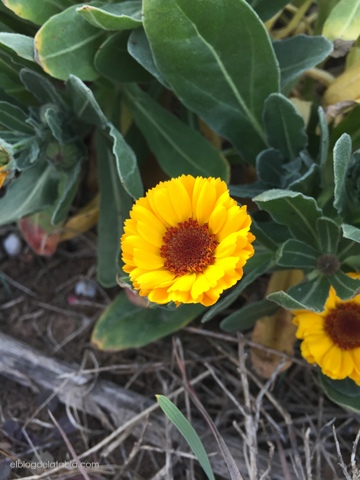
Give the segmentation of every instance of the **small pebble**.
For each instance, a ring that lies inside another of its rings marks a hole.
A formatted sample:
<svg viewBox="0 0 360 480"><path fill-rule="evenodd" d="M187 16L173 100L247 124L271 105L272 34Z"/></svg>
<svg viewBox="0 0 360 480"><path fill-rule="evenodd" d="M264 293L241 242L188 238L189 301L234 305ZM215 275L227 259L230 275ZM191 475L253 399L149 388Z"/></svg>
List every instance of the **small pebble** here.
<svg viewBox="0 0 360 480"><path fill-rule="evenodd" d="M75 294L77 295L86 297L91 298L95 297L96 293L96 286L94 282L90 280L81 280L76 283L75 288Z"/></svg>
<svg viewBox="0 0 360 480"><path fill-rule="evenodd" d="M12 233L10 233L3 241L3 247L7 255L11 257L19 255L21 251L22 247L22 243L20 239L16 234Z"/></svg>

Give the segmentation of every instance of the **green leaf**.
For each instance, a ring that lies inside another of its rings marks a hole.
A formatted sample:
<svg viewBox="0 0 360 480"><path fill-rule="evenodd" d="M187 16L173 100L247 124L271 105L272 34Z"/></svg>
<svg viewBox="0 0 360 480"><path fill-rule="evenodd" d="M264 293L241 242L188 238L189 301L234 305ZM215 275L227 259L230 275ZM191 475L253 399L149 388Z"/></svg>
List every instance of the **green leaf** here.
<svg viewBox="0 0 360 480"><path fill-rule="evenodd" d="M34 164L41 161L41 157L40 148L38 141L35 137L31 137L28 139L29 143L26 146L16 157L16 168L21 171L31 167Z"/></svg>
<svg viewBox="0 0 360 480"><path fill-rule="evenodd" d="M344 238L342 238L339 244L338 251L338 258L341 263L347 266L348 270L350 267L351 271L360 270L360 243Z"/></svg>
<svg viewBox="0 0 360 480"><path fill-rule="evenodd" d="M322 216L322 211L317 205L315 199L304 195L300 193L291 191L274 189L265 192L254 198L255 203L263 210L267 211L277 223L287 226L295 238L308 243L316 247L317 243L316 220Z"/></svg>
<svg viewBox="0 0 360 480"><path fill-rule="evenodd" d="M320 157L319 162L323 176L325 173L325 169L327 162L329 151L329 130L328 125L326 119L325 113L322 107L318 107L318 112L320 132Z"/></svg>
<svg viewBox="0 0 360 480"><path fill-rule="evenodd" d="M127 49L128 35L121 32L112 35L106 39L104 43L100 47L94 58L94 64L100 75L109 79L120 83L125 82L139 82L141 83L153 80L153 76L136 61L129 53ZM116 63L116 68L113 67Z"/></svg>
<svg viewBox="0 0 360 480"><path fill-rule="evenodd" d="M249 259L244 268L244 276L234 288L225 297L221 299L213 306L207 310L201 321L204 323L210 320L234 302L247 286L251 284L255 279L272 269L274 265L274 254L272 253L256 254L250 259Z"/></svg>
<svg viewBox="0 0 360 480"><path fill-rule="evenodd" d="M218 133L230 140L247 160L254 163L256 155L267 146L263 129L261 116L265 99L272 93L278 91L278 68L269 38L264 26L257 16L244 0L209 0L205 2L195 2L191 0L143 0L144 24L156 65L162 76L185 105L204 119L206 123Z"/></svg>
<svg viewBox="0 0 360 480"><path fill-rule="evenodd" d="M351 138L348 134L343 134L335 144L333 155L334 155L334 179L335 183L334 192L334 200L333 205L342 217L346 216L347 204L347 195L345 183L347 170L351 162L352 145Z"/></svg>
<svg viewBox="0 0 360 480"><path fill-rule="evenodd" d="M120 179L121 183L128 194L135 200L144 195L144 192L139 170L137 165L137 161L134 152L126 142L120 132L111 124L109 124L109 133L113 143L112 150L115 157L118 176Z"/></svg>
<svg viewBox="0 0 360 480"><path fill-rule="evenodd" d="M4 197L0 198L0 225L5 225L15 221L22 217L35 213L53 205L56 200L58 192L58 178L55 170L51 165L42 163L38 163L21 174L8 188Z"/></svg>
<svg viewBox="0 0 360 480"><path fill-rule="evenodd" d="M278 249L278 245L275 239L269 235L269 230L273 231L277 229L283 229L283 227L273 222L257 222L253 219L251 227L251 232L255 235L257 242L259 242L269 250L274 252Z"/></svg>
<svg viewBox="0 0 360 480"><path fill-rule="evenodd" d="M70 207L75 196L77 191L80 177L81 167L81 156L78 161L72 168L65 171L59 172L60 179L58 188L59 192L59 197L56 203L55 208L52 214L51 221L52 225L56 225L63 222L67 219Z"/></svg>
<svg viewBox="0 0 360 480"><path fill-rule="evenodd" d="M71 100L73 110L78 117L85 122L91 123L96 125L103 129L108 125L108 121L97 102L92 91L77 77L71 74L66 82L66 88Z"/></svg>
<svg viewBox="0 0 360 480"><path fill-rule="evenodd" d="M56 0L56 3L52 0L2 0L4 4L18 16L21 18L28 20L38 25L42 25L47 20L54 15L61 12L63 9L68 8L72 4L71 0Z"/></svg>
<svg viewBox="0 0 360 480"><path fill-rule="evenodd" d="M75 5L58 14L53 16L40 28L35 36L36 59L46 73L53 77L62 80L66 80L70 74L75 75L85 81L93 81L99 76L93 64L94 57L104 38L104 33L91 25L75 12L79 5Z"/></svg>
<svg viewBox="0 0 360 480"><path fill-rule="evenodd" d="M273 293L267 296L267 299L278 304L283 307L289 310L294 310L303 309L318 312L323 311L325 303L328 297L330 287L328 278L323 276L318 276L316 279L298 284L292 287L286 292L281 291Z"/></svg>
<svg viewBox="0 0 360 480"><path fill-rule="evenodd" d="M331 11L324 24L322 32L323 36L332 41L338 39L349 41L356 40L360 34L360 4L358 0L340 0Z"/></svg>
<svg viewBox="0 0 360 480"><path fill-rule="evenodd" d="M28 36L16 33L0 32L0 45L8 48L14 52L20 57L30 61L34 62L34 39Z"/></svg>
<svg viewBox="0 0 360 480"><path fill-rule="evenodd" d="M294 106L287 98L280 94L271 94L266 100L264 110L264 121L267 139L268 143L283 154L286 159L293 160L299 155L300 151L306 148L308 140L305 130L305 124L303 119Z"/></svg>
<svg viewBox="0 0 360 480"><path fill-rule="evenodd" d="M288 189L299 192L307 196L313 196L314 192L318 191L318 187L320 182L320 173L319 166L314 163L307 167L307 171L306 169L303 174L299 173L300 176L294 180L290 181L286 186Z"/></svg>
<svg viewBox="0 0 360 480"><path fill-rule="evenodd" d="M316 225L318 235L320 251L324 254L326 253L336 255L338 251L338 247L341 233L340 228L334 221L329 218L322 217L317 220Z"/></svg>
<svg viewBox="0 0 360 480"><path fill-rule="evenodd" d="M271 316L280 308L276 304L266 299L265 299L252 303L236 311L224 318L220 324L220 327L224 330L228 332L240 331L244 331L252 328L257 320L265 316Z"/></svg>
<svg viewBox="0 0 360 480"><path fill-rule="evenodd" d="M355 383L354 381L349 378L346 378L342 380L333 380L321 373L320 374L320 378L321 384L325 392L330 399L336 403L344 407L356 412L360 412L360 386Z"/></svg>
<svg viewBox="0 0 360 480"><path fill-rule="evenodd" d="M124 1L126 2L104 5L100 7L88 5L83 5L75 10L88 22L95 27L106 30L123 30L136 28L142 25L142 17L141 13L142 1Z"/></svg>
<svg viewBox="0 0 360 480"><path fill-rule="evenodd" d="M251 184L229 185L230 195L241 198L252 198L262 193L267 190L269 186L260 181L256 181Z"/></svg>
<svg viewBox="0 0 360 480"><path fill-rule="evenodd" d="M289 2L289 0L273 0L270 2L267 0L247 0L248 2L256 12L259 16L263 22L267 21L286 6Z"/></svg>
<svg viewBox="0 0 360 480"><path fill-rule="evenodd" d="M276 260L278 265L290 268L309 269L315 269L316 265L316 261L320 254L317 250L306 243L295 239L289 239L281 246L277 254L277 258Z"/></svg>
<svg viewBox="0 0 360 480"><path fill-rule="evenodd" d="M213 474L209 460L203 445L198 435L192 426L186 418L174 404L166 397L162 395L156 395L157 401L160 407L168 418L175 426L179 431L186 441L201 465L209 480L215 480L214 474Z"/></svg>
<svg viewBox="0 0 360 480"><path fill-rule="evenodd" d="M360 279L356 279L352 278L343 272L339 270L335 275L329 276L329 280L331 284L334 288L338 297L339 297L343 300L347 300L354 297L355 295L359 293L360 287Z"/></svg>
<svg viewBox="0 0 360 480"><path fill-rule="evenodd" d="M26 89L34 95L34 97L38 99L41 104L52 103L57 105L66 111L66 104L50 80L41 75L34 71L29 69L22 69L20 73L20 78Z"/></svg>
<svg viewBox="0 0 360 480"><path fill-rule="evenodd" d="M124 292L121 292L110 306L103 312L96 325L92 335L92 343L102 350L123 350L129 348L136 348L141 347L159 339L184 327L204 311L204 307L200 305L183 305L175 310L157 309L147 309L132 304L127 298Z"/></svg>
<svg viewBox="0 0 360 480"><path fill-rule="evenodd" d="M26 113L18 107L7 102L0 101L0 124L6 128L13 131L21 132L25 134L34 134L34 131L30 125L26 123L27 117ZM0 137L2 132L0 130Z"/></svg>
<svg viewBox="0 0 360 480"><path fill-rule="evenodd" d="M315 31L317 34L321 33L323 25L330 14L330 13L333 8L340 0L317 0L318 13L315 26Z"/></svg>
<svg viewBox="0 0 360 480"><path fill-rule="evenodd" d="M347 224L342 224L343 236L348 239L353 240L358 243L360 243L360 229L354 226Z"/></svg>
<svg viewBox="0 0 360 480"><path fill-rule="evenodd" d="M122 186L117 172L116 161L108 145L103 136L98 133L96 139L96 149L97 156L100 197L98 232L98 268L97 277L99 282L102 286L110 288L116 285L116 278L118 258L120 249L120 237L122 233L124 220L128 217L132 202Z"/></svg>
<svg viewBox="0 0 360 480"><path fill-rule="evenodd" d="M195 176L207 176L221 177L227 182L229 178L229 167L224 157L197 131L188 126L168 111L163 108L138 87L134 85L125 87L125 98L135 122L148 142L149 146L163 170L171 177L176 177L182 174L191 174Z"/></svg>
<svg viewBox="0 0 360 480"><path fill-rule="evenodd" d="M153 56L148 39L145 32L143 28L140 28L132 31L129 37L128 44L127 48L130 55L145 69L162 84L169 89L168 83L164 80L155 64Z"/></svg>
<svg viewBox="0 0 360 480"><path fill-rule="evenodd" d="M299 78L303 73L319 64L333 51L333 44L321 36L298 35L287 39L273 42L273 47L280 66L281 78L281 89L284 90L295 80Z"/></svg>
<svg viewBox="0 0 360 480"><path fill-rule="evenodd" d="M284 175L283 165L285 162L284 156L280 151L273 148L271 148L262 151L256 158L256 168L259 180L265 187L258 193L261 193L265 190L269 189L269 187L274 188L282 188L283 173ZM248 188L252 186L251 183Z"/></svg>

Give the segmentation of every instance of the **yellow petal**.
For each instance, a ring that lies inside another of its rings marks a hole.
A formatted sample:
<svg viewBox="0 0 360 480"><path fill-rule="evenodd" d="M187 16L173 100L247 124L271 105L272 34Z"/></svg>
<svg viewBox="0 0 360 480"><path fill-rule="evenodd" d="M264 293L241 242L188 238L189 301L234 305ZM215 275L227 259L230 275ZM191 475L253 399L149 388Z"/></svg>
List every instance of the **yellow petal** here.
<svg viewBox="0 0 360 480"><path fill-rule="evenodd" d="M196 279L191 289L191 295L194 300L195 300L206 291L209 289L209 283L205 275L201 274L198 274Z"/></svg>
<svg viewBox="0 0 360 480"><path fill-rule="evenodd" d="M217 234L220 231L224 224L226 220L227 216L226 208L222 205L217 205L214 209L210 215L208 225L209 223L209 229L213 234Z"/></svg>
<svg viewBox="0 0 360 480"><path fill-rule="evenodd" d="M185 187L183 183L178 179L174 179L174 181L169 184L169 191L170 201L175 212L179 220L179 222L183 222L191 218L193 213L190 198L188 192Z"/></svg>
<svg viewBox="0 0 360 480"><path fill-rule="evenodd" d="M174 274L166 270L154 270L156 271L151 271L144 274L136 278L138 283L142 288L147 289L163 288L169 286L172 282L174 278Z"/></svg>
<svg viewBox="0 0 360 480"><path fill-rule="evenodd" d="M153 228L150 224L141 222L137 222L137 231L141 236L144 239L149 243L150 243L159 248L162 246L163 242L163 235L162 231L160 232Z"/></svg>
<svg viewBox="0 0 360 480"><path fill-rule="evenodd" d="M171 287L168 288L169 292L176 291L184 292L185 291L190 291L194 282L196 279L196 274L194 273L188 273L176 279Z"/></svg>
<svg viewBox="0 0 360 480"><path fill-rule="evenodd" d="M150 253L140 249L134 249L134 261L137 266L146 270L153 270L161 268L164 264L164 259L158 255Z"/></svg>

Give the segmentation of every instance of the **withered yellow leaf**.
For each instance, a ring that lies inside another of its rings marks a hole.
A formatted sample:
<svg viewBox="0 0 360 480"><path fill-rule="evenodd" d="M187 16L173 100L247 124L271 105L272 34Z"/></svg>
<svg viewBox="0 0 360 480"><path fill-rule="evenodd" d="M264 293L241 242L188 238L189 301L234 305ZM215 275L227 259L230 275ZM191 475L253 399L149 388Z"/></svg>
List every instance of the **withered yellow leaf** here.
<svg viewBox="0 0 360 480"><path fill-rule="evenodd" d="M324 101L327 105L331 105L340 102L352 100L358 102L360 101L360 62L357 62L336 78L334 82L329 86L325 93L324 97Z"/></svg>

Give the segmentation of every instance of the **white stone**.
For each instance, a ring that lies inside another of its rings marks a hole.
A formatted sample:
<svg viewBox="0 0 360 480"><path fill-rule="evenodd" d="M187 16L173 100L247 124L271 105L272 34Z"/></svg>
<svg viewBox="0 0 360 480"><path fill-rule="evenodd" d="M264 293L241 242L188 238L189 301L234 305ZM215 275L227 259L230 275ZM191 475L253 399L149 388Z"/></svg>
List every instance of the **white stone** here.
<svg viewBox="0 0 360 480"><path fill-rule="evenodd" d="M11 256L16 256L20 254L22 247L22 243L19 237L14 233L10 233L3 241L3 247L7 255Z"/></svg>
<svg viewBox="0 0 360 480"><path fill-rule="evenodd" d="M91 298L95 297L96 293L96 286L94 282L90 280L81 280L76 283L75 288L75 294L81 296L83 296Z"/></svg>

